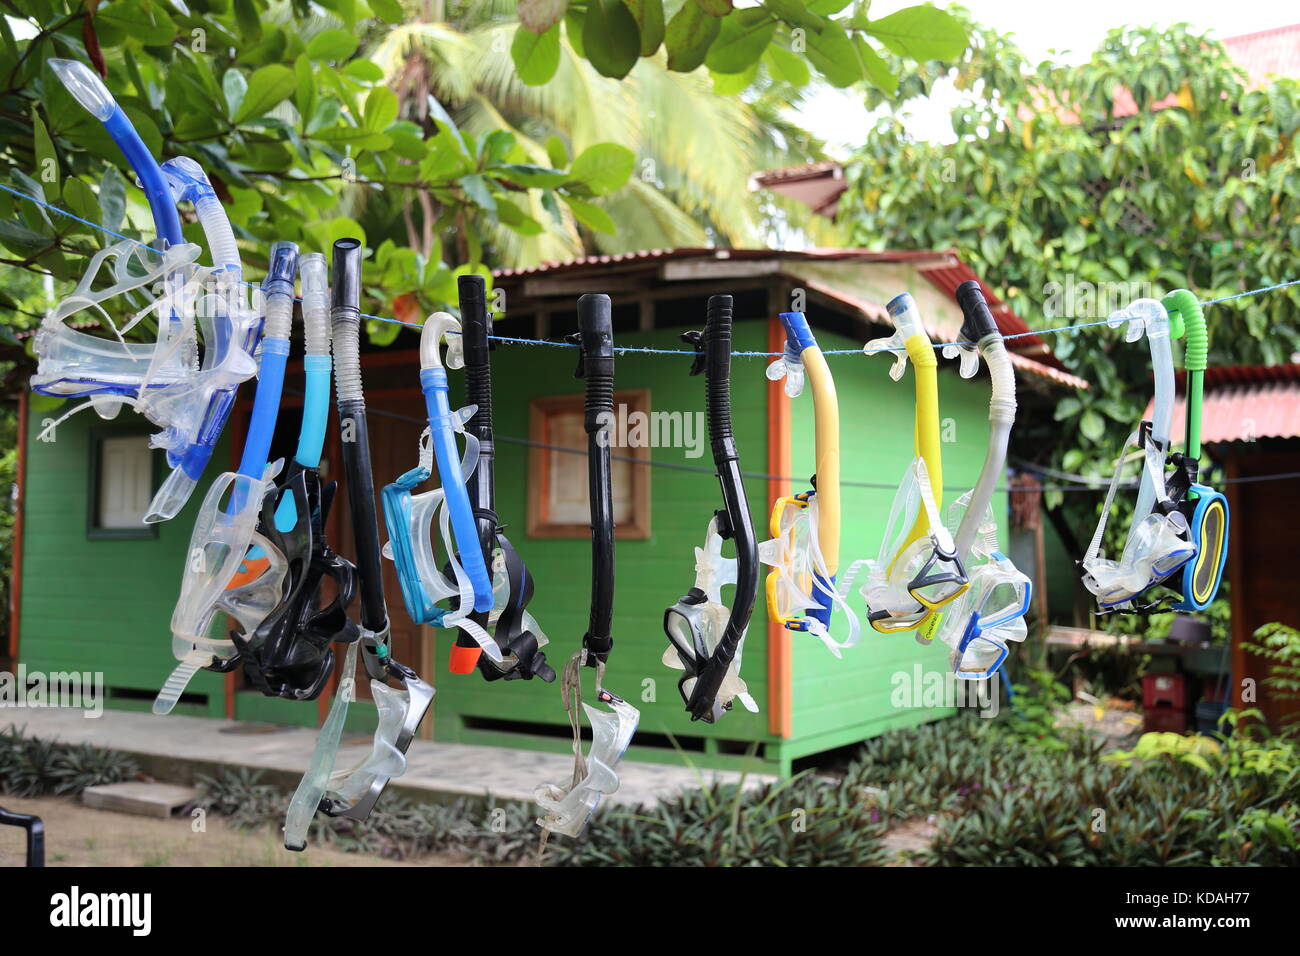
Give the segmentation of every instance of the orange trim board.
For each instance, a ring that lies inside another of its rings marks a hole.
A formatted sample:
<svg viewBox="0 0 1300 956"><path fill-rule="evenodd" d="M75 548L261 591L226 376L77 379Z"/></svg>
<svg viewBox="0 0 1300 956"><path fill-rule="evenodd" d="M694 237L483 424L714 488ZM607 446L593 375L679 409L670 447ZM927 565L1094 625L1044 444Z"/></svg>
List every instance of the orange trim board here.
<svg viewBox="0 0 1300 956"><path fill-rule="evenodd" d="M768 701L769 733L784 738L792 737L792 645L789 631L776 621L768 620ZM791 472L791 406L781 381L768 382L767 473L773 476L788 476ZM774 477L767 480L767 498L763 513L765 519L770 503L791 493L789 480ZM767 352L782 352L785 341L785 331L779 318L769 319ZM767 614L763 596L764 590L760 586L758 601L763 613Z"/></svg>

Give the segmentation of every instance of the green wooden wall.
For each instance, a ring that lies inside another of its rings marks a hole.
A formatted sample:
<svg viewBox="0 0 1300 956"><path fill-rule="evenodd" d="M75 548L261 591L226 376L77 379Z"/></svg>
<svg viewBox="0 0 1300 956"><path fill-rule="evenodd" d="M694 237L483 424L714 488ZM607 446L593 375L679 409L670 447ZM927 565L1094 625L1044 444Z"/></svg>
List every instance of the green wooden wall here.
<svg viewBox="0 0 1300 956"><path fill-rule="evenodd" d="M115 421L105 422L88 410L57 426L53 442L37 441L44 419L55 413L34 410L29 414L19 658L29 669L103 671L108 706L148 711L155 693L174 667L169 622L179 591L181 569L196 511L206 488L206 480L179 516L158 526L157 538L92 540L87 534L90 497L92 441L95 434L149 434L149 423L125 408ZM175 712L216 716L224 714L223 677L201 671L190 683L189 694L208 695L206 704L181 702ZM219 466L229 461L228 439L223 438L209 470L214 477Z"/></svg>

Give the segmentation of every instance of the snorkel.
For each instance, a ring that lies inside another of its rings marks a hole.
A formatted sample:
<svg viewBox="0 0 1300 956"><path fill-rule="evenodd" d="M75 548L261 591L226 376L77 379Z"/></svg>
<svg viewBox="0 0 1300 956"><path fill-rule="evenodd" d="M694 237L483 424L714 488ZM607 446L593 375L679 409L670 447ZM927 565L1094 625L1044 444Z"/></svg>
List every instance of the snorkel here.
<svg viewBox="0 0 1300 956"><path fill-rule="evenodd" d="M912 297L904 292L887 305L897 329L892 337L870 341L863 349L868 355L881 350L895 353L896 358L889 375L896 381L902 377L909 357L915 369L915 396L914 457L896 494L878 558L868 564L869 579L860 592L867 601L871 626L882 633L896 633L923 628L929 615L958 597L969 585L951 534L939 518L943 490L938 408L937 359ZM911 522L910 529L895 536L900 521Z"/></svg>
<svg viewBox="0 0 1300 956"><path fill-rule="evenodd" d="M1032 592L1030 581L999 551L997 524L990 504L1004 470L1009 440L1017 409L1014 370L1000 331L975 280L959 284L955 295L965 317L960 332L961 344L944 346L944 357L960 357L960 374L967 379L977 372L981 354L988 366L991 380L989 411L990 432L986 456L975 487L955 501L949 510L949 526L956 525L955 549L970 577L970 589L942 612L931 616L924 631L917 634L927 642L936 635L952 649L951 663L956 676L965 679L986 679L995 673L1008 656L1007 641L1023 641L1028 633L1022 617L1028 610Z"/></svg>
<svg viewBox="0 0 1300 956"><path fill-rule="evenodd" d="M730 690L738 680L738 654L749 622L757 589L757 545L740 472L738 452L732 430L730 375L732 317L732 296L718 294L709 298L705 331L684 332L681 340L693 346L697 354L689 374L706 373L706 413L715 469L721 488L725 508L715 513L704 553L712 552L712 537L718 536L716 559L720 561L721 539L734 538L736 551L735 592L724 626L718 621L709 622L703 612L710 604L707 590L697 585L665 613L665 631L671 643L664 662L685 669L678 686L692 719L713 723L731 706L731 697L721 693L726 678L731 675ZM669 663L669 655L676 651L676 663Z"/></svg>
<svg viewBox="0 0 1300 956"><path fill-rule="evenodd" d="M383 589L382 570L360 356L360 303L362 244L359 239L338 239L333 246L331 315L337 401L343 458L356 551L360 601L360 640L349 644L337 693L320 733L307 771L290 801L285 827L285 847L292 850L304 850L308 829L316 811L357 820L366 819L391 778L402 775L406 767L405 754L433 700L433 688L391 656L389 622ZM380 717L370 756L350 770L336 775L334 768L349 705L354 696L358 646ZM396 690L386 683L391 678L402 686Z"/></svg>
<svg viewBox="0 0 1300 956"><path fill-rule="evenodd" d="M490 612L476 610L469 620L490 633L501 653L484 657L475 638L463 629L450 653L449 670L456 674L469 674L476 666L486 681L538 678L549 683L557 676L541 650L549 641L527 608L535 588L530 571L501 528L495 509L493 421L489 334L492 323L487 309L485 280L479 275L462 275L458 280L459 307L461 312L467 396L474 413L465 424L466 435L478 440L478 460L466 483L485 566L492 570L494 599Z"/></svg>
<svg viewBox="0 0 1300 956"><path fill-rule="evenodd" d="M250 633L230 633L249 684L267 696L309 701L319 696L334 671L333 642L352 643L360 636L356 624L347 617L347 607L356 596L356 571L352 564L333 552L325 538L325 527L337 486L333 481L322 486L318 470L327 426L331 381L329 297L326 259L315 252L301 258L305 388L302 421L297 449L275 490L264 500L255 541L261 554L250 551L244 562L253 578L269 569L269 580L280 586L277 603ZM322 607L321 588L327 578L333 581L335 597Z"/></svg>
<svg viewBox="0 0 1300 956"><path fill-rule="evenodd" d="M1126 326L1126 341L1134 342L1146 334L1151 354L1155 386L1152 422L1142 422L1123 447L1135 447L1143 463L1136 506L1119 561L1106 558L1103 549L1105 532L1126 457L1120 453L1096 529L1082 562L1084 586L1096 596L1100 613L1121 610L1147 611L1158 607L1159 601L1142 607L1135 602L1144 593L1173 574L1196 557L1196 542L1190 538L1188 517L1179 508L1179 500L1196 478L1186 474L1186 483L1176 488L1179 471L1188 456L1173 456L1177 464L1173 481L1166 477L1166 458L1169 454L1174 398L1174 377L1171 338L1182 334L1182 321L1175 322L1164 304L1151 299L1140 299L1109 317L1110 327Z"/></svg>
<svg viewBox="0 0 1300 956"><path fill-rule="evenodd" d="M201 506L192 534L179 598L172 617L173 651L178 663L156 697L152 710L157 714L170 713L195 673L202 668L228 669L237 652L230 640L209 636L214 616L221 610L235 618L246 633L256 627L279 599L278 582L259 575L246 583L239 575L255 535L263 500L280 468L280 461L268 467L267 462L280 404L292 324L294 283L299 253L294 243L281 242L272 247L267 277L264 281L265 330L261 370L238 472L224 474L214 481Z"/></svg>
<svg viewBox="0 0 1300 956"><path fill-rule="evenodd" d="M395 562L407 613L415 623L458 628L499 664L503 656L493 639L470 615L478 612L484 616L492 609L494 598L465 484L479 460L478 439L464 432L463 420L475 410L471 407L453 413L450 409L447 378L440 354L440 342L447 343L447 366L455 368L463 364L459 321L443 311L427 317L421 336L421 384L426 403L428 427L422 435L419 465L384 488L382 496L389 541L383 553ZM438 568L432 528L439 525L448 559L448 574ZM417 496L411 492L430 478L435 459L441 487ZM455 433L466 434L464 459L456 452ZM443 598L454 598L456 607L451 612L436 605Z"/></svg>
<svg viewBox="0 0 1300 956"><path fill-rule="evenodd" d="M840 539L839 414L837 396L830 370L802 312L781 313L780 318L787 331L783 357L769 365L765 376L773 382L783 378L785 394L792 399L802 393L805 379L812 385L815 422L816 471L809 491L780 498L773 505L769 528L772 538L759 545L759 560L773 567L766 579L766 597L770 617L788 630L812 633L836 656L859 640L859 621L836 584ZM839 604L849 621L849 634L842 642L831 637L829 630L832 609ZM862 562L855 562L850 568L842 591L847 592Z"/></svg>
<svg viewBox="0 0 1300 956"><path fill-rule="evenodd" d="M580 648L565 665L561 686L561 698L573 729L574 773L568 788L545 783L535 791L535 799L546 814L536 822L543 830L543 844L550 831L577 837L604 795L615 793L620 785L615 768L628 746L639 722L639 710L602 687L606 663L613 646L612 625L615 568L610 436L613 412L614 358L610 298L602 294L585 294L578 299L579 332L569 338L582 348L575 377L585 378L584 426L588 439L588 479L592 540L592 585L588 627ZM580 666L595 667L597 700L610 708L605 712L581 702ZM592 726L592 742L588 756L582 754L579 703Z"/></svg>

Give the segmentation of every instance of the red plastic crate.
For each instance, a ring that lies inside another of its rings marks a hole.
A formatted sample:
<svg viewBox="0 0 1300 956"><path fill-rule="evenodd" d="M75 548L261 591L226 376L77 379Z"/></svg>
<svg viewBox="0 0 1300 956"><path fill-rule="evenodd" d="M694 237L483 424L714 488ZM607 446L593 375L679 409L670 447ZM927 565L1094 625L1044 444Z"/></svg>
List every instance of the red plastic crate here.
<svg viewBox="0 0 1300 956"><path fill-rule="evenodd" d="M1143 677L1143 705L1146 712L1158 709L1171 709L1181 711L1187 711L1187 688L1185 676L1181 674L1148 674Z"/></svg>
<svg viewBox="0 0 1300 956"><path fill-rule="evenodd" d="M1163 707L1147 710L1144 715L1143 733L1162 732L1186 733L1188 729L1188 716L1186 711Z"/></svg>

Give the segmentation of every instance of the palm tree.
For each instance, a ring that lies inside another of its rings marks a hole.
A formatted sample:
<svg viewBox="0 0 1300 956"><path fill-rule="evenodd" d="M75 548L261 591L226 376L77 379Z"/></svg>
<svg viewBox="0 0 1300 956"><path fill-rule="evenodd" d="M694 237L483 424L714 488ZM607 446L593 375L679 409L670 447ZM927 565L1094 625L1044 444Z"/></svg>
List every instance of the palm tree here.
<svg viewBox="0 0 1300 956"><path fill-rule="evenodd" d="M798 99L797 92L769 89L749 98L715 95L707 70L686 74L668 71L663 51L643 60L621 81L603 77L562 37L560 65L553 79L541 87L526 86L518 77L509 52L515 29L514 4L488 1L456 6L449 19L439 17L445 4L428 5L418 19L392 29L366 54L384 70L411 120L428 123L429 95L445 108L461 128L478 136L496 129L510 130L535 162L548 166L546 140L557 136L574 156L595 143L614 142L630 148L638 157L632 180L624 189L600 202L618 226L616 235L594 234L577 226L566 210L557 224L535 198L528 214L552 226L536 236L523 236L486 222L476 223L497 256L519 266L594 252L612 253L651 248L718 245L754 245L766 241L764 208L749 188L749 178L756 170L820 159L820 145L782 116ZM425 196L425 210L405 210L409 243L420 251L431 243L425 226L433 207Z"/></svg>

